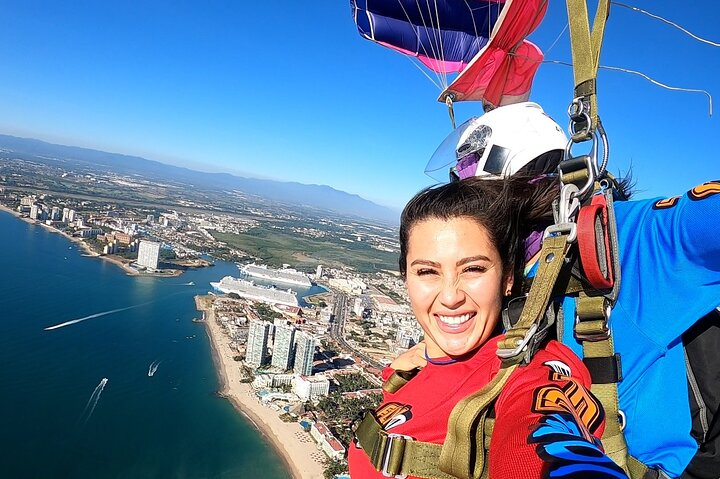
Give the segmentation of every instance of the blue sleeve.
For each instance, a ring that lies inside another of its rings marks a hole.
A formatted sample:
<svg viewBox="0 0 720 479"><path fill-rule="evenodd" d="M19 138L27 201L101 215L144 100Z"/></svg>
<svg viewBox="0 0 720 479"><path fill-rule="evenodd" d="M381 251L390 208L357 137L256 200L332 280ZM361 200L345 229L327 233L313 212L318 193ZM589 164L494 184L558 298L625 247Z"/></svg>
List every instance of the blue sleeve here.
<svg viewBox="0 0 720 479"><path fill-rule="evenodd" d="M613 312L612 324L629 321L661 349L665 349L679 338L686 329L720 303L720 236L717 223L720 218L720 182L710 182L699 186L684 195L664 200L654 200L619 202L615 206L618 228L622 281L618 301Z"/></svg>

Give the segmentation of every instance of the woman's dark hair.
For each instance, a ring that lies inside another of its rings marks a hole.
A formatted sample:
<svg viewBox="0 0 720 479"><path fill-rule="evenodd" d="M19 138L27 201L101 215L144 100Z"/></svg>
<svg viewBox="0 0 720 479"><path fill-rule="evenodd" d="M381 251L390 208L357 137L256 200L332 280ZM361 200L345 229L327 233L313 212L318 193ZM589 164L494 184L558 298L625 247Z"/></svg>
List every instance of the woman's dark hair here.
<svg viewBox="0 0 720 479"><path fill-rule="evenodd" d="M553 222L553 202L559 197L560 187L557 175L536 175L537 171L521 171L506 179L484 179L480 177L473 177L422 190L405 207L401 216L399 270L404 278L407 272L407 256L410 231L416 223L433 218L446 220L463 217L472 219L485 228L492 243L499 252L505 274L512 272L515 279L513 289L518 292L523 282L524 254L524 240L536 231L542 231ZM627 179L618 181L610 177L618 190L620 199L625 199L632 181ZM557 158L546 158L541 169L550 169Z"/></svg>
<svg viewBox="0 0 720 479"><path fill-rule="evenodd" d="M551 150L540 155L517 171L513 176L526 176L531 178L539 175L554 174L558 172L558 166L563 159L565 154L564 150ZM631 198L635 184L630 170L621 178L616 178L612 175L608 175L608 179L612 182L617 194L617 199L622 200L627 200Z"/></svg>
<svg viewBox="0 0 720 479"><path fill-rule="evenodd" d="M513 193L515 180L490 180L473 177L464 180L426 189L417 194L406 206L401 214L400 237L400 255L399 264L400 272L404 278L407 272L407 257L409 238L412 228L419 222L435 218L445 220L457 218L470 218L485 228L492 243L498 250L505 274L510 273L518 262L517 258L520 248L520 217L517 200Z"/></svg>

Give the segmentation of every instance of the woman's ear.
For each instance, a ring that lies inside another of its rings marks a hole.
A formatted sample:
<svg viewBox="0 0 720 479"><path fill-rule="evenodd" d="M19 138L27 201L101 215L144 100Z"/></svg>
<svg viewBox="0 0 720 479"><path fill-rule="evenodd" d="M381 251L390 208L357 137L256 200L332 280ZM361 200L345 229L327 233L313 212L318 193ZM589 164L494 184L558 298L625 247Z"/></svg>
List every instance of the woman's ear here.
<svg viewBox="0 0 720 479"><path fill-rule="evenodd" d="M504 296L510 296L514 282L514 276L511 271L505 277L503 285L503 292Z"/></svg>

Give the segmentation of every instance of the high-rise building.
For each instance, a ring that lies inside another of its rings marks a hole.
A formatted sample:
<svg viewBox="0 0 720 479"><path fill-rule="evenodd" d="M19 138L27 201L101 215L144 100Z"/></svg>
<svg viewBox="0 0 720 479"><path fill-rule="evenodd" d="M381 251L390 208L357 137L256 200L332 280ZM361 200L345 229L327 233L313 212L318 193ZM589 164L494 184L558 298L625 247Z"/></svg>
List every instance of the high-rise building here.
<svg viewBox="0 0 720 479"><path fill-rule="evenodd" d="M312 375L312 371L315 348L315 338L304 332L298 332L295 336L295 357L293 371L302 375L308 376Z"/></svg>
<svg viewBox="0 0 720 479"><path fill-rule="evenodd" d="M149 224L154 224L154 215L147 215L146 218L146 223Z"/></svg>
<svg viewBox="0 0 720 479"><path fill-rule="evenodd" d="M269 335L270 324L265 321L255 321L250 324L248 335L245 362L249 365L257 367L265 363L267 359L267 346Z"/></svg>
<svg viewBox="0 0 720 479"><path fill-rule="evenodd" d="M69 219L70 208L64 207L62 210L62 222L66 223L70 220Z"/></svg>
<svg viewBox="0 0 720 479"><path fill-rule="evenodd" d="M152 270L157 269L159 257L160 243L143 240L140 243L138 251L138 257L137 264Z"/></svg>
<svg viewBox="0 0 720 479"><path fill-rule="evenodd" d="M76 212L74 209L70 209L68 213L67 221L70 223L74 222L76 218Z"/></svg>
<svg viewBox="0 0 720 479"><path fill-rule="evenodd" d="M30 215L30 219L32 219L36 220L39 218L41 209L40 209L38 205L34 203L34 204L31 205Z"/></svg>
<svg viewBox="0 0 720 479"><path fill-rule="evenodd" d="M290 369L293 364L295 327L285 325L281 325L275 327L275 338L271 366L284 370Z"/></svg>
<svg viewBox="0 0 720 479"><path fill-rule="evenodd" d="M53 206L51 212L49 220L55 221L60 220L61 216L60 210L58 206Z"/></svg>
<svg viewBox="0 0 720 479"><path fill-rule="evenodd" d="M323 269L321 264L318 264L318 265L316 269L316 276L315 274L316 279L320 279L322 275L322 271Z"/></svg>

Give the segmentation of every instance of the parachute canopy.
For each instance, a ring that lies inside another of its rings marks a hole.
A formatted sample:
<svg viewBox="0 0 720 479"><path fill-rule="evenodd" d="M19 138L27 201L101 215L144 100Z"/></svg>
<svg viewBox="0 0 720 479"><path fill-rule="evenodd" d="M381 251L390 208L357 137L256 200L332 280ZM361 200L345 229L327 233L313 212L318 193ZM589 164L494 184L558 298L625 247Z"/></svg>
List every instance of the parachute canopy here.
<svg viewBox="0 0 720 479"><path fill-rule="evenodd" d="M477 100L496 106L523 101L528 98L533 77L544 56L539 48L525 39L541 22L547 7L547 0L351 0L354 20L361 35L370 40L416 58L430 69L443 75L459 71L457 78L444 90L439 99L443 102L449 94L453 101Z"/></svg>

